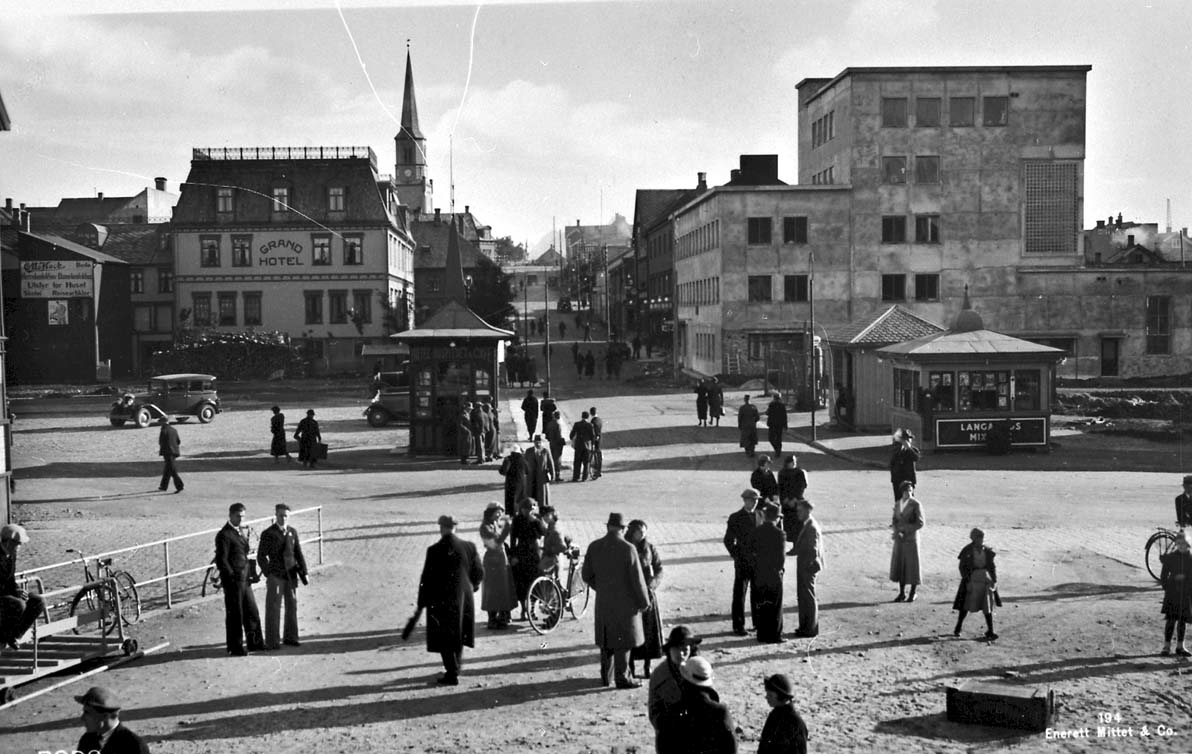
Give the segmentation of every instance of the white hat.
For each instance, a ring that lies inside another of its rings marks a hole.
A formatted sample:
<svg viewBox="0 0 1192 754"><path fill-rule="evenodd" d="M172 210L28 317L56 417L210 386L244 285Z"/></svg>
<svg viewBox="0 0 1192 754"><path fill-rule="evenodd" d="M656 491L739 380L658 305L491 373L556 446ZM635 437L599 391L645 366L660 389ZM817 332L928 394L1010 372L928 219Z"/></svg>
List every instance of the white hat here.
<svg viewBox="0 0 1192 754"><path fill-rule="evenodd" d="M714 676L712 667L708 661L701 656L690 657L681 664L680 669L682 678L693 685L703 687L712 687Z"/></svg>

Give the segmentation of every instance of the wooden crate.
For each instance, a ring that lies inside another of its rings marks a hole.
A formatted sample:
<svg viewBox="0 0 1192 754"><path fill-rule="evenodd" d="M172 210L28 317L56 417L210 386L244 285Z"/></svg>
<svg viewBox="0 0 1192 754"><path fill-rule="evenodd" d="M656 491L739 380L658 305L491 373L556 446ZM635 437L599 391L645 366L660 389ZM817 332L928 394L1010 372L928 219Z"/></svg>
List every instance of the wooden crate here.
<svg viewBox="0 0 1192 754"><path fill-rule="evenodd" d="M993 681L968 681L955 686L946 686L946 719L955 722L1017 728L1043 732L1049 725L1055 708L1055 694L1050 689Z"/></svg>

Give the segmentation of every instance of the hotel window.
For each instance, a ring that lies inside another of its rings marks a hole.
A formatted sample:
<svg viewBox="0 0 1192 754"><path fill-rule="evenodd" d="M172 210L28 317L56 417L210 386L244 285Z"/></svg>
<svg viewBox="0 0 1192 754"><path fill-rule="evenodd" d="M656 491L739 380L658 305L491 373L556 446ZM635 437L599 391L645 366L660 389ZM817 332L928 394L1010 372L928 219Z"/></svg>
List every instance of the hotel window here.
<svg viewBox="0 0 1192 754"><path fill-rule="evenodd" d="M345 188L341 186L333 186L328 188L328 210L332 212L342 212L345 208Z"/></svg>
<svg viewBox="0 0 1192 754"><path fill-rule="evenodd" d="M1146 354L1171 354L1171 334L1170 330L1171 300L1170 296L1147 296L1146 301Z"/></svg>
<svg viewBox="0 0 1192 754"><path fill-rule="evenodd" d="M936 244L940 243L940 238L939 225L940 219L938 215L917 215L915 219L915 242L923 244Z"/></svg>
<svg viewBox="0 0 1192 754"><path fill-rule="evenodd" d="M933 156L921 155L915 157L916 179L916 183L923 184L936 184L940 183L940 156Z"/></svg>
<svg viewBox="0 0 1192 754"><path fill-rule="evenodd" d="M290 199L288 187L274 187L272 190L272 211L276 213L287 212L290 210L289 201Z"/></svg>
<svg viewBox="0 0 1192 754"><path fill-rule="evenodd" d="M791 302L806 302L809 298L808 294L809 290L809 279L808 275L802 274L797 275L784 275L784 301Z"/></svg>
<svg viewBox="0 0 1192 754"><path fill-rule="evenodd" d="M347 311L347 291L341 290L332 290L328 292L328 320L329 324L342 324L348 322Z"/></svg>
<svg viewBox="0 0 1192 754"><path fill-rule="evenodd" d="M771 279L769 275L752 275L748 277L748 302L768 302L772 300Z"/></svg>
<svg viewBox="0 0 1192 754"><path fill-rule="evenodd" d="M192 294L192 321L196 327L206 327L211 325L211 294L197 292Z"/></svg>
<svg viewBox="0 0 1192 754"><path fill-rule="evenodd" d="M247 267L252 265L251 253L252 236L244 235L233 235L231 240L232 248L232 265L236 267Z"/></svg>
<svg viewBox="0 0 1192 754"><path fill-rule="evenodd" d="M262 292L246 292L243 294L244 326L260 326L262 323Z"/></svg>
<svg viewBox="0 0 1192 754"><path fill-rule="evenodd" d="M219 325L224 326L236 326L236 302L237 294L234 292L220 292L218 295L218 303Z"/></svg>
<svg viewBox="0 0 1192 754"><path fill-rule="evenodd" d="M144 270L133 270L129 272L130 293L137 294L144 293Z"/></svg>
<svg viewBox="0 0 1192 754"><path fill-rule="evenodd" d="M234 190L229 187L221 187L216 189L217 207L217 213L222 214L230 214L234 212Z"/></svg>
<svg viewBox="0 0 1192 754"><path fill-rule="evenodd" d="M881 125L885 128L893 128L906 127L907 123L907 102L906 98L882 98L881 105Z"/></svg>
<svg viewBox="0 0 1192 754"><path fill-rule="evenodd" d="M902 184L906 182L906 157L902 156L882 157L883 181L888 184Z"/></svg>
<svg viewBox="0 0 1192 754"><path fill-rule="evenodd" d="M164 270L160 270L158 274L158 293L172 293L174 290L174 274L172 271Z"/></svg>
<svg viewBox="0 0 1192 754"><path fill-rule="evenodd" d="M200 239L200 267L218 267L221 265L220 236L202 236Z"/></svg>
<svg viewBox="0 0 1192 754"><path fill-rule="evenodd" d="M372 290L353 290L353 307L357 320L363 324L370 324L372 321L372 308L371 304Z"/></svg>
<svg viewBox="0 0 1192 754"><path fill-rule="evenodd" d="M906 282L906 277L902 274L883 274L881 277L881 301L904 301L906 298L905 286Z"/></svg>
<svg viewBox="0 0 1192 754"><path fill-rule="evenodd" d="M771 218L767 217L752 217L748 219L748 232L747 243L750 245L761 245L770 244L772 239Z"/></svg>
<svg viewBox="0 0 1192 754"><path fill-rule="evenodd" d="M949 99L949 126L970 126L974 125L975 119L975 98L971 97L953 97Z"/></svg>
<svg viewBox="0 0 1192 754"><path fill-rule="evenodd" d="M906 243L906 218L903 216L882 216L882 232L881 243Z"/></svg>
<svg viewBox="0 0 1192 754"><path fill-rule="evenodd" d="M310 325L323 323L323 291L304 291L304 304L305 324Z"/></svg>
<svg viewBox="0 0 1192 754"><path fill-rule="evenodd" d="M793 244L806 244L808 241L808 219L803 215L798 217L787 217L783 218L783 242Z"/></svg>
<svg viewBox="0 0 1192 754"><path fill-rule="evenodd" d="M331 265L331 240L330 236L324 235L312 235L312 265Z"/></svg>
<svg viewBox="0 0 1192 754"><path fill-rule="evenodd" d="M344 236L343 240L344 256L344 265L363 265L363 240L362 236L356 235L351 236Z"/></svg>
<svg viewBox="0 0 1192 754"><path fill-rule="evenodd" d="M915 274L915 300L920 302L935 301L939 301L939 290L940 274Z"/></svg>
<svg viewBox="0 0 1192 754"><path fill-rule="evenodd" d="M1008 119L1008 97L1002 96L991 96L983 98L983 125L988 126L1003 126L1007 125Z"/></svg>
<svg viewBox="0 0 1192 754"><path fill-rule="evenodd" d="M920 97L916 99L916 126L921 127L938 127L941 123L941 99L937 97Z"/></svg>

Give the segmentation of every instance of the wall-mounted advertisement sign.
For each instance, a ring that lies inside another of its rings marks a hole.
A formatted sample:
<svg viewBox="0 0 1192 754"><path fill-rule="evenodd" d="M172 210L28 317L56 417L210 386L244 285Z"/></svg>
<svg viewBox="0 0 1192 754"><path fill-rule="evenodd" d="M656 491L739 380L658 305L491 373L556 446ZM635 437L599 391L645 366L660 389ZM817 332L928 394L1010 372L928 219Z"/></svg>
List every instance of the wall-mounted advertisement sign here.
<svg viewBox="0 0 1192 754"><path fill-rule="evenodd" d="M21 297L26 298L35 298L58 299L92 297L94 293L93 261L58 260L21 261Z"/></svg>
<svg viewBox="0 0 1192 754"><path fill-rule="evenodd" d="M998 418L936 419L936 446L940 448L953 448L983 446L986 442L988 432L998 423L1008 423L1012 446L1044 446L1047 442L1047 419L1043 417L1018 417L1006 419Z"/></svg>

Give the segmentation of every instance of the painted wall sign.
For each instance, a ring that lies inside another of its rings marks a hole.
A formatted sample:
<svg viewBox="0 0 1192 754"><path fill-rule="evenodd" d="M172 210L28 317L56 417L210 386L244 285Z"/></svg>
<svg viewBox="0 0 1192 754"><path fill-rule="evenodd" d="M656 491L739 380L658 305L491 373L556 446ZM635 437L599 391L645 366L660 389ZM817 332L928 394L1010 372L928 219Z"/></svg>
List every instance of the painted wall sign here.
<svg viewBox="0 0 1192 754"><path fill-rule="evenodd" d="M301 243L288 239L275 239L260 245L258 249L259 257L258 266L305 266L302 257L303 247Z"/></svg>
<svg viewBox="0 0 1192 754"><path fill-rule="evenodd" d="M94 295L93 262L70 260L33 260L21 262L21 297L29 298L61 299L90 297Z"/></svg>
<svg viewBox="0 0 1192 754"><path fill-rule="evenodd" d="M1047 419L1043 417L1030 417L1028 418L1007 418L937 419L935 424L936 432L936 445L941 448L985 446L988 431L998 422L1009 421L1012 446L1044 446L1047 441Z"/></svg>

